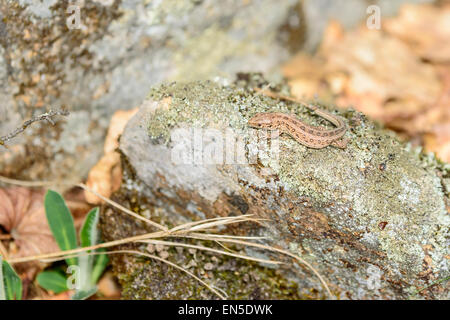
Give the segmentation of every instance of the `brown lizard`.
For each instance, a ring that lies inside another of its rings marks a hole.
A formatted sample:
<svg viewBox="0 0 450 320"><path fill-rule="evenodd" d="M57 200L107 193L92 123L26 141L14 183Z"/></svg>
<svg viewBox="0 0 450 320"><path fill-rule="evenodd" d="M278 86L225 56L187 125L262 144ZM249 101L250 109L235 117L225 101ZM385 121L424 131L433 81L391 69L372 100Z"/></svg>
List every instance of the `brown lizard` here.
<svg viewBox="0 0 450 320"><path fill-rule="evenodd" d="M294 116L282 113L259 113L252 117L248 122L251 127L272 130L278 130L284 133L288 134L301 144L311 148L321 149L330 145L340 148L345 148L347 144L347 139L342 138L346 132L347 127L342 118L320 109L316 106L312 105L305 105L310 109L323 118L327 120L338 128L328 130L318 127L311 126L301 121ZM266 91L258 90L262 93L273 98L277 98L303 104L297 100L293 98Z"/></svg>

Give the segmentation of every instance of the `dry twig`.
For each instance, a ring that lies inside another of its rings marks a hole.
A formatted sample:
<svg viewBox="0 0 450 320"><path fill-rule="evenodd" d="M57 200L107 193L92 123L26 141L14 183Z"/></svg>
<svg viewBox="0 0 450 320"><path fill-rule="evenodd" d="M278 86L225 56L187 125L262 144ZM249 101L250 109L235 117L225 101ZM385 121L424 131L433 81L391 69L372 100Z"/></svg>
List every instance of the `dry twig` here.
<svg viewBox="0 0 450 320"><path fill-rule="evenodd" d="M35 122L42 121L47 121L53 125L55 124L51 118L57 115L67 116L69 115L69 111L65 110L50 110L50 111L41 115L32 118L26 121L19 127L15 129L15 130L8 134L0 137L0 145L2 145L6 147L5 143L15 137L19 134L26 130L28 126Z"/></svg>

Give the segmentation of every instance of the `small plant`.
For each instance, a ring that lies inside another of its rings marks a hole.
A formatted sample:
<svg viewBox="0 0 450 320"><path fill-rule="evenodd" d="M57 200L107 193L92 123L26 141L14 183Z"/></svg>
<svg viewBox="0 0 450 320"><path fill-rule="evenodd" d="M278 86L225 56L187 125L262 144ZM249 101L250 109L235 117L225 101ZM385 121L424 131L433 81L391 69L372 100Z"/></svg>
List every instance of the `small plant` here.
<svg viewBox="0 0 450 320"><path fill-rule="evenodd" d="M97 292L97 288L96 284L103 272L108 262L108 258L106 254L99 254L93 255L91 251L87 251L79 254L75 257L67 257L65 260L68 266L67 271L71 275L67 277L62 271L57 269L44 271L38 275L37 280L40 286L47 290L50 290L56 293L60 293L71 289L75 289L75 293L71 299L78 300L86 299ZM46 193L44 202L45 210L49 226L58 245L62 251L65 251L79 248L77 240L75 227L72 216L62 196L54 191L50 190ZM87 247L97 245L100 241L100 234L98 230L99 210L97 206L88 213L81 229L79 238L81 247ZM101 252L105 249L97 249L96 252Z"/></svg>
<svg viewBox="0 0 450 320"><path fill-rule="evenodd" d="M0 254L0 300L21 300L22 296L22 283L20 278L14 270L10 265L10 264L3 260Z"/></svg>

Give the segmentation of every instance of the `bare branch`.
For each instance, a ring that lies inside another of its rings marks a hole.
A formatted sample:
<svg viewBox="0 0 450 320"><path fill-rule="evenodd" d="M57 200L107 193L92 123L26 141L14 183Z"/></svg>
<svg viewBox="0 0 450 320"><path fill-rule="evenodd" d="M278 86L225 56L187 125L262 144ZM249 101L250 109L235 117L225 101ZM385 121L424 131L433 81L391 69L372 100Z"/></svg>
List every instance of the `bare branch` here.
<svg viewBox="0 0 450 320"><path fill-rule="evenodd" d="M35 122L40 121L47 121L51 124L53 125L55 124L51 118L54 116L58 115L67 116L69 115L69 111L65 110L51 110L48 112L43 114L36 117L31 118L31 119L24 122L21 127L19 127L12 132L4 136L0 137L0 145L2 145L6 147L5 143L24 131L28 126Z"/></svg>

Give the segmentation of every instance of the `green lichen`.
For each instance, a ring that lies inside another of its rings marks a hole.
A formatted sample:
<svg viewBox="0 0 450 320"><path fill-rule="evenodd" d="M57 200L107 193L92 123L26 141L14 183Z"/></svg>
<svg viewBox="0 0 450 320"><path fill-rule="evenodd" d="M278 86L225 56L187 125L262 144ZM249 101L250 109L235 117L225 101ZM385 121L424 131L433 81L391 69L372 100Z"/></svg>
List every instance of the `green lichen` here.
<svg viewBox="0 0 450 320"><path fill-rule="evenodd" d="M311 112L297 105L281 102L260 94L256 94L251 88L233 84L226 87L210 80L185 83L174 82L170 84L165 84L152 88L148 96L151 100L159 101L170 97L170 108L158 108L148 122L148 129L150 136L154 139L162 139L169 142L171 129L182 124L189 125L199 128L232 128L247 135L249 128L247 124L248 119L256 113L273 111L293 113L303 120L314 125L331 126L328 122L320 118L312 116ZM268 83L259 82L260 85Z"/></svg>

